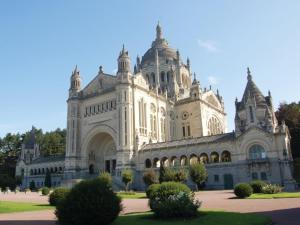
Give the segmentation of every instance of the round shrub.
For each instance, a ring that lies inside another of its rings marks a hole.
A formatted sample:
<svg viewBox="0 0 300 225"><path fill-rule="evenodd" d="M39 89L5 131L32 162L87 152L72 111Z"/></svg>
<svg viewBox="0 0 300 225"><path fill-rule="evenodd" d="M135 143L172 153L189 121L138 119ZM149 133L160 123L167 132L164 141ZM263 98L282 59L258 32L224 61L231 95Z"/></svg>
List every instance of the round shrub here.
<svg viewBox="0 0 300 225"><path fill-rule="evenodd" d="M267 185L264 181L260 180L258 180L250 182L250 186L252 187L253 191L253 193L262 193L263 187Z"/></svg>
<svg viewBox="0 0 300 225"><path fill-rule="evenodd" d="M106 182L109 187L112 187L112 176L107 172L101 172L98 178L99 180L100 178L101 182Z"/></svg>
<svg viewBox="0 0 300 225"><path fill-rule="evenodd" d="M48 195L50 193L50 189L47 187L43 187L41 190L42 195Z"/></svg>
<svg viewBox="0 0 300 225"><path fill-rule="evenodd" d="M59 187L61 188L57 188L50 194L49 199L49 201L50 205L55 206L57 206L60 202L64 200L66 196L70 191L70 189L66 188Z"/></svg>
<svg viewBox="0 0 300 225"><path fill-rule="evenodd" d="M102 180L97 178L95 179L82 181L74 186L64 200L59 203L56 207L56 211L55 213L58 219L59 225L106 225L112 223L117 217L122 208L121 205L121 199L113 192L112 188L108 186L106 182L100 181Z"/></svg>
<svg viewBox="0 0 300 225"><path fill-rule="evenodd" d="M234 188L234 191L235 195L239 198L245 198L251 196L251 195L253 192L253 190L251 186L247 183L239 183L241 184L237 184Z"/></svg>
<svg viewBox="0 0 300 225"><path fill-rule="evenodd" d="M153 184L151 185L147 188L146 193L147 198L151 198L152 194L159 188L160 184Z"/></svg>
<svg viewBox="0 0 300 225"><path fill-rule="evenodd" d="M197 215L197 211L201 204L199 201L195 200L194 194L185 184L173 182L164 182L157 187L155 187L153 191L149 194L150 198L149 203L150 207L156 216L160 218L182 217L186 218L188 217L192 217Z"/></svg>

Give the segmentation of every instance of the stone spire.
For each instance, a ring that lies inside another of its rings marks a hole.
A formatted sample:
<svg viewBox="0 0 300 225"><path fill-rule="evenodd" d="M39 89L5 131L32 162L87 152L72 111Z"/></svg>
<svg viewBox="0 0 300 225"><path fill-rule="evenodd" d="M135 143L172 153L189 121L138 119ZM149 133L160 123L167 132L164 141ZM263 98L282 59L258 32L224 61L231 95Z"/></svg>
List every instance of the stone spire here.
<svg viewBox="0 0 300 225"><path fill-rule="evenodd" d="M162 34L162 30L160 25L158 21L158 23L156 27L156 39L159 40L163 38Z"/></svg>
<svg viewBox="0 0 300 225"><path fill-rule="evenodd" d="M247 67L247 77L248 81L253 79L252 78L252 77L249 67Z"/></svg>

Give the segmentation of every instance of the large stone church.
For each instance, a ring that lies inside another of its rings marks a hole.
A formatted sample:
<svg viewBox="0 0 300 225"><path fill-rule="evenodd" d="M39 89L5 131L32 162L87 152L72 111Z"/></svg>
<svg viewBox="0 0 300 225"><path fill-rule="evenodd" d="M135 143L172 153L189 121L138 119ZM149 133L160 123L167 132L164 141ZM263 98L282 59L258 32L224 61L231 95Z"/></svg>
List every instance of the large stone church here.
<svg viewBox="0 0 300 225"><path fill-rule="evenodd" d="M201 87L200 83L192 72L189 59L184 62L181 57L180 52L170 47L167 41L163 36L161 27L157 24L156 31L156 37L150 48L141 58L137 57L133 70L131 59L127 50L123 47L117 59L118 69L116 74L107 74L100 65L98 74L83 88L80 73L77 67L72 72L69 91L67 121L67 144L61 181L63 185L71 186L79 180L95 176L101 171L107 171L113 175L114 186L121 186L121 172L126 168L132 169L135 173L133 188L138 190L144 188L142 177L143 172L150 168L157 170L162 166L171 167L184 167L192 163L200 161L205 163L209 175L205 187L215 189L232 188L234 184L259 179L283 185L288 189L294 189L294 181L291 174L291 165L292 159L290 145L290 137L288 129L284 123L279 125L275 116L271 93L265 97L256 85L249 69L247 71L247 84L241 100L236 99L235 131L227 132L226 116L223 99L219 92Z"/></svg>

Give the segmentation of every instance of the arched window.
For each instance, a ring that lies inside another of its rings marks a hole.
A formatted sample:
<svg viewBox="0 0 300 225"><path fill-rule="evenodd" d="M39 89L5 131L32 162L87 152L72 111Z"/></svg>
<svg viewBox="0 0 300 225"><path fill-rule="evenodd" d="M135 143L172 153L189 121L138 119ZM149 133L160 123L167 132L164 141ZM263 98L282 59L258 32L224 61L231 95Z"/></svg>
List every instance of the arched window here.
<svg viewBox="0 0 300 225"><path fill-rule="evenodd" d="M165 82L165 72L163 70L161 73L161 82Z"/></svg>
<svg viewBox="0 0 300 225"><path fill-rule="evenodd" d="M265 149L260 145L257 144L253 145L252 145L249 150L249 158L252 159L265 159L266 157L266 153Z"/></svg>
<svg viewBox="0 0 300 225"><path fill-rule="evenodd" d="M183 166L187 166L188 165L188 161L186 156L184 155L180 157L180 165Z"/></svg>
<svg viewBox="0 0 300 225"><path fill-rule="evenodd" d="M42 168L42 174L46 173L45 172L45 168Z"/></svg>
<svg viewBox="0 0 300 225"><path fill-rule="evenodd" d="M30 170L30 175L33 175L33 169Z"/></svg>
<svg viewBox="0 0 300 225"><path fill-rule="evenodd" d="M171 159L171 166L176 167L178 167L180 165L179 161L176 156L173 156Z"/></svg>
<svg viewBox="0 0 300 225"><path fill-rule="evenodd" d="M167 157L163 157L161 160L161 163L163 167L169 167L169 161Z"/></svg>
<svg viewBox="0 0 300 225"><path fill-rule="evenodd" d="M154 164L152 164L154 168L159 168L160 166L160 160L158 158L154 158L153 163Z"/></svg>
<svg viewBox="0 0 300 225"><path fill-rule="evenodd" d="M216 152L212 152L210 158L211 158L211 162L214 163L218 163L219 161L219 154Z"/></svg>
<svg viewBox="0 0 300 225"><path fill-rule="evenodd" d="M154 104L152 102L151 106L150 117L151 133L151 137L155 139L157 138L157 125L156 108Z"/></svg>
<svg viewBox="0 0 300 225"><path fill-rule="evenodd" d="M161 129L161 137L162 141L166 141L166 118L165 120L166 113L164 108L162 106L160 111L161 111L160 125Z"/></svg>
<svg viewBox="0 0 300 225"><path fill-rule="evenodd" d="M224 162L231 162L231 155L229 151L223 151L221 157L221 161Z"/></svg>
<svg viewBox="0 0 300 225"><path fill-rule="evenodd" d="M139 124L140 134L145 135L147 135L147 118L146 120L147 111L146 102L145 104L144 98L140 98L142 99L138 102L139 108Z"/></svg>
<svg viewBox="0 0 300 225"><path fill-rule="evenodd" d="M147 168L151 168L152 165L150 164L152 164L150 159L146 159L145 162L145 167Z"/></svg>
<svg viewBox="0 0 300 225"><path fill-rule="evenodd" d="M193 164L200 162L198 161L198 157L196 155L192 154L190 157L190 165Z"/></svg>
<svg viewBox="0 0 300 225"><path fill-rule="evenodd" d="M223 130L221 124L217 118L215 117L211 117L208 122L208 135L214 135L223 133Z"/></svg>
<svg viewBox="0 0 300 225"><path fill-rule="evenodd" d="M171 75L169 70L167 73L167 83L170 83Z"/></svg>
<svg viewBox="0 0 300 225"><path fill-rule="evenodd" d="M146 74L146 80L149 85L150 83L150 79L149 74Z"/></svg>
<svg viewBox="0 0 300 225"><path fill-rule="evenodd" d="M206 153L202 153L200 156L200 162L204 163L205 164L209 162L209 159L207 154Z"/></svg>
<svg viewBox="0 0 300 225"><path fill-rule="evenodd" d="M155 74L153 73L151 73L152 84L155 85L156 81L155 80Z"/></svg>

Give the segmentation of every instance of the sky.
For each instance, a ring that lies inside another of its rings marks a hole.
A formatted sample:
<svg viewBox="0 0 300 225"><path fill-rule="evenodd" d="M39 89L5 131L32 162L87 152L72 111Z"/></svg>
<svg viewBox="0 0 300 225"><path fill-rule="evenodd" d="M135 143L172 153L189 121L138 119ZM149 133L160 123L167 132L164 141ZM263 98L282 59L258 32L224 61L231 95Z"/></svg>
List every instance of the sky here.
<svg viewBox="0 0 300 225"><path fill-rule="evenodd" d="M0 114L0 138L9 132L15 133L30 130L32 125L45 131L66 127L67 98L71 72L77 63L85 86L97 73L101 64L105 73L112 73L116 71L118 54L124 44L134 62L137 55L142 56L150 46L155 37L155 28L158 20L162 27L163 35L172 47L179 50L183 59L190 58L192 71L196 73L202 87L212 86L212 90L219 90L224 99L227 115L228 131L234 130L235 98L241 99L246 83L246 68L250 67L254 81L266 96L269 89L272 94L275 108L283 101L290 102L300 100L300 28L300 1L256 0L248 1L222 0L192 0L188 1L170 0L153 0L149 1L133 0L120 1L114 0L107 1L49 0L0 0L0 93L1 97Z"/></svg>

